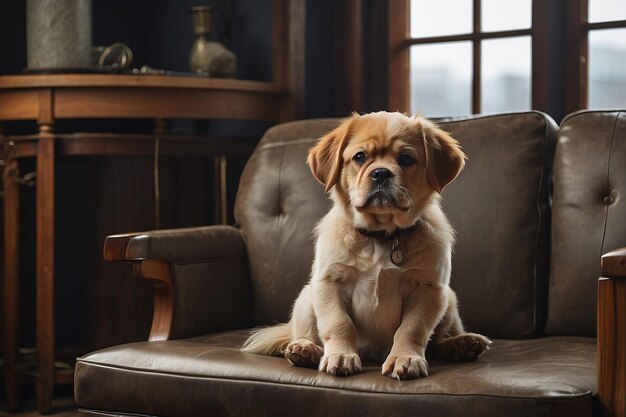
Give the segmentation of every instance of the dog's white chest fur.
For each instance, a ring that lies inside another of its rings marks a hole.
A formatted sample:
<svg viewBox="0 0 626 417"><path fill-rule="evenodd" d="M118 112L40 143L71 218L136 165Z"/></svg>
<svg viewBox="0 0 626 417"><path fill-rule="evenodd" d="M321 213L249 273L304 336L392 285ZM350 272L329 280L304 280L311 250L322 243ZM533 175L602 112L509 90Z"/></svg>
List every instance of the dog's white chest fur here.
<svg viewBox="0 0 626 417"><path fill-rule="evenodd" d="M401 321L402 292L397 277L392 276L392 271L383 269L379 266L372 266L367 270L360 272L354 283L353 291L351 295L352 309L351 315L357 329L359 350L363 356L378 360L383 357L391 347L393 340L393 336Z"/></svg>

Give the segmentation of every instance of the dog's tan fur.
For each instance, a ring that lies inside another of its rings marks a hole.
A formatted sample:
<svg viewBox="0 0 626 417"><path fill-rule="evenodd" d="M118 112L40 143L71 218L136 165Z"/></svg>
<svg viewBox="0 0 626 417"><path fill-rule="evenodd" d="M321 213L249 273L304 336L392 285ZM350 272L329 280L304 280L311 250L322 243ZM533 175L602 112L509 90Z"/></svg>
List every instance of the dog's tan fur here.
<svg viewBox="0 0 626 417"><path fill-rule="evenodd" d="M449 286L454 232L440 207L440 193L462 170L466 158L456 141L430 121L420 117L410 117L397 113L380 112L363 115L355 114L321 139L309 153L308 162L313 174L331 195L334 206L315 228L316 246L310 282L303 289L295 302L289 323L255 331L242 347L244 351L270 355L283 355L297 366L317 367L321 371L336 375L349 375L362 371L361 358L383 361L382 373L398 379L425 377L429 373L424 351L430 338L438 355L455 360L474 360L487 349L490 341L482 335L464 332L458 311L456 296ZM396 239L406 261L400 267L391 262L390 255ZM382 184L374 182L375 169L388 169L390 178ZM365 236L358 230L385 231L391 238ZM410 233L397 232L414 225L418 227ZM355 159L360 151L365 155L364 161Z"/></svg>

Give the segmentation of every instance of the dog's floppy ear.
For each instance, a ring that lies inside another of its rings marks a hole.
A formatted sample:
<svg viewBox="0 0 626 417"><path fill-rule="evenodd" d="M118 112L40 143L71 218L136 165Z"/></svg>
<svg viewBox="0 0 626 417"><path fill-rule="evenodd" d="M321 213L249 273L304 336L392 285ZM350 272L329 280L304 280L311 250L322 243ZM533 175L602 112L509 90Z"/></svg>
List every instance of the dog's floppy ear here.
<svg viewBox="0 0 626 417"><path fill-rule="evenodd" d="M433 127L423 126L423 136L427 157L426 166L427 178L434 190L441 193L445 186L455 179L463 168L465 164L466 155L461 151L459 143L446 132L434 126Z"/></svg>
<svg viewBox="0 0 626 417"><path fill-rule="evenodd" d="M325 136L321 138L315 146L309 150L307 162L315 178L325 186L325 192L327 192L338 182L342 164L342 154L347 144L350 130L351 120L353 119L348 119L339 126Z"/></svg>

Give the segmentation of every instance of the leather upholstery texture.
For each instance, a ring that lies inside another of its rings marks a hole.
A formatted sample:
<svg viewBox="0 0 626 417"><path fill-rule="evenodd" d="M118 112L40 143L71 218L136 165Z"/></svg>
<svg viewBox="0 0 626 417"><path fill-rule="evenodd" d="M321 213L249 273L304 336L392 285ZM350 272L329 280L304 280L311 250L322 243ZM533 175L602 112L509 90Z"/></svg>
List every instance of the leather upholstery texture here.
<svg viewBox="0 0 626 417"><path fill-rule="evenodd" d="M189 262L204 261L216 259L223 260L232 260L239 262L245 259L245 249L239 229L229 226L217 226L210 226L159 230L146 232L134 237L129 241L126 251L127 259L157 259L178 262Z"/></svg>
<svg viewBox="0 0 626 417"><path fill-rule="evenodd" d="M397 381L382 375L378 364L365 364L364 373L348 377L335 377L309 369L293 367L283 358L262 356L239 351L247 331L236 331L176 341L133 343L98 351L79 359L76 369L76 402L81 407L124 414L134 413L164 416L197 416L200 410L203 415L254 416L258 415L289 416L303 412L307 415L357 415L362 416L457 415L474 416L493 415L493 410L506 410L506 416L532 416L557 415L580 416L590 415L595 384L595 338L555 337L526 340L496 340L491 350L476 362L464 363L430 360L430 375L426 378L410 381Z"/></svg>
<svg viewBox="0 0 626 417"><path fill-rule="evenodd" d="M549 298L549 314L546 333L591 336L596 336L597 279L600 275L600 255L623 246L626 241L626 209L622 195L626 190L626 112L610 111L586 111L572 114L562 122L555 159L552 231L552 265Z"/></svg>
<svg viewBox="0 0 626 417"><path fill-rule="evenodd" d="M545 324L549 261L549 191L548 182L558 127L550 117L540 112L496 115L442 123L441 127L459 141L468 158L464 171L443 191L442 206L457 232L452 261L451 285L458 294L461 316L468 329L493 337L510 338L528 337L541 333Z"/></svg>
<svg viewBox="0 0 626 417"><path fill-rule="evenodd" d="M229 226L208 226L146 232L130 240L127 249L127 257L137 259L157 259L169 261L174 290L174 308L171 338L175 339L200 335L212 332L248 327L250 323L249 275L246 250L239 229Z"/></svg>
<svg viewBox="0 0 626 417"><path fill-rule="evenodd" d="M248 251L251 279L252 318L255 324L270 324L276 321L287 321L291 306L309 277L313 254L312 228L330 208L330 202L324 194L323 188L312 175L306 163L308 149L312 147L317 139L338 125L338 120L316 120L287 123L271 128L264 136L246 165L241 178L235 206L235 216L244 237Z"/></svg>

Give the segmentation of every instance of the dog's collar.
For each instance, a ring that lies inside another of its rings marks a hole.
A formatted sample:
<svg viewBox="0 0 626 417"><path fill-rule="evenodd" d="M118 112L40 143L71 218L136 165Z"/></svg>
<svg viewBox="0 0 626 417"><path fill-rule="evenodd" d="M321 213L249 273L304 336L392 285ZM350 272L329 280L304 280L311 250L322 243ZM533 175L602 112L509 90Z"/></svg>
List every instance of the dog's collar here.
<svg viewBox="0 0 626 417"><path fill-rule="evenodd" d="M362 235L367 237L378 238L383 238L390 239L398 236L404 234L409 234L413 232L418 229L420 223L420 219L415 224L407 228L402 228L390 233L384 230L379 230L371 231L364 228L357 228L357 231Z"/></svg>
<svg viewBox="0 0 626 417"><path fill-rule="evenodd" d="M389 240L393 239L393 242L390 254L390 259L393 264L399 267L403 265L406 261L404 252L400 246L398 236L403 234L407 235L415 231L420 225L420 219L413 225L407 228L402 228L390 233L384 230L369 231L369 230L362 228L357 228L358 232L364 236L374 238L383 238Z"/></svg>

